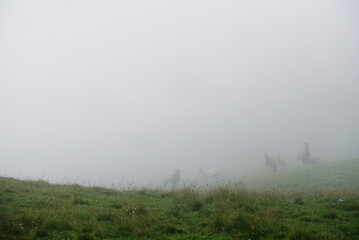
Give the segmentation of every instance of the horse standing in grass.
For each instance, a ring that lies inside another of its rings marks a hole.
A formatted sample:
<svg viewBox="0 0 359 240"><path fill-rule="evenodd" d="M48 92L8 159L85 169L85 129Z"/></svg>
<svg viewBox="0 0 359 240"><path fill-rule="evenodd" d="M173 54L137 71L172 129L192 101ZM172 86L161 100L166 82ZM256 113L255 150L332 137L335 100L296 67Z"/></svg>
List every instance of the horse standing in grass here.
<svg viewBox="0 0 359 240"><path fill-rule="evenodd" d="M267 153L264 154L264 156L267 170L267 174L269 172L269 168L271 172L276 172L277 170L277 160L278 159L269 157Z"/></svg>
<svg viewBox="0 0 359 240"><path fill-rule="evenodd" d="M303 163L303 165L310 165L310 153L308 143L304 143L304 150L302 151L303 152L298 154L298 158L297 159L302 161Z"/></svg>
<svg viewBox="0 0 359 240"><path fill-rule="evenodd" d="M208 169L202 169L198 172L203 175L202 176L202 177L207 180L213 178L217 181L218 181L219 171L218 169L214 168L210 168Z"/></svg>
<svg viewBox="0 0 359 240"><path fill-rule="evenodd" d="M179 187L180 173L180 169L175 169L174 173L171 175L166 176L164 179L164 189L167 189L168 184L171 184L172 189L175 189Z"/></svg>
<svg viewBox="0 0 359 240"><path fill-rule="evenodd" d="M298 153L298 155L297 160L301 160L304 166L305 165L312 165L321 163L326 162L317 157L310 157L310 153L308 143L304 143L304 151L303 149L302 153Z"/></svg>
<svg viewBox="0 0 359 240"><path fill-rule="evenodd" d="M308 159L304 158L302 153L298 153L298 155L297 160L301 160L303 163L303 165L313 165L323 163L326 161L319 159L321 158L315 157L311 157Z"/></svg>

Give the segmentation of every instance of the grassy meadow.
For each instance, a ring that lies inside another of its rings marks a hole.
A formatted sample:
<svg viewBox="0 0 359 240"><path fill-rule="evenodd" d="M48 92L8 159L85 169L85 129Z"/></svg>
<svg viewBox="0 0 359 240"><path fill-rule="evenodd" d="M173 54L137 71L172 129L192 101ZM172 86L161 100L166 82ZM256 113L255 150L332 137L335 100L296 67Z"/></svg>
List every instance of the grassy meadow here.
<svg viewBox="0 0 359 240"><path fill-rule="evenodd" d="M316 166L285 171L246 183L229 184L205 189L190 187L174 191L166 191L145 189L120 191L97 187L85 187L77 185L60 185L50 184L44 181L26 181L9 178L0 178L0 239L141 239L288 239L359 239L359 205L358 176L359 159L329 163ZM337 203L337 199L343 199L342 203Z"/></svg>
<svg viewBox="0 0 359 240"><path fill-rule="evenodd" d="M286 170L281 169L275 174L268 174L264 177L254 179L247 184L248 189L257 190L262 190L275 188L282 191L308 191L331 190L340 190L359 191L359 159L350 159L352 160L347 160L328 162L324 164L315 165L308 167L299 167L294 169Z"/></svg>

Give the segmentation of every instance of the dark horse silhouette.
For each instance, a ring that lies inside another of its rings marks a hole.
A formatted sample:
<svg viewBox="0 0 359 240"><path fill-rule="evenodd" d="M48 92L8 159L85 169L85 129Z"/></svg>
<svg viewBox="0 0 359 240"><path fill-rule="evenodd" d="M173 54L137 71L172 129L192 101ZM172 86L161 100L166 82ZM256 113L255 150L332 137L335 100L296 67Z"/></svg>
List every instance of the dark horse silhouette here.
<svg viewBox="0 0 359 240"><path fill-rule="evenodd" d="M308 143L304 143L304 150L300 153L298 153L298 155L297 160L301 160L304 166L305 165L312 165L324 162L325 161L323 161L317 157L310 157L310 152L309 148Z"/></svg>
<svg viewBox="0 0 359 240"><path fill-rule="evenodd" d="M264 156L265 161L267 170L268 173L270 168L271 173L272 172L276 172L277 170L277 160L278 159L269 157L267 153L265 153Z"/></svg>
<svg viewBox="0 0 359 240"><path fill-rule="evenodd" d="M321 158L315 157L310 157L310 158L305 160L304 158L303 160L302 153L298 153L298 157L297 160L301 160L304 166L305 165L311 165L323 163L327 162L324 160L319 159Z"/></svg>
<svg viewBox="0 0 359 240"><path fill-rule="evenodd" d="M175 169L174 173L171 175L166 176L164 179L164 189L166 189L168 184L171 184L172 185L172 189L175 189L179 187L180 173L180 169Z"/></svg>

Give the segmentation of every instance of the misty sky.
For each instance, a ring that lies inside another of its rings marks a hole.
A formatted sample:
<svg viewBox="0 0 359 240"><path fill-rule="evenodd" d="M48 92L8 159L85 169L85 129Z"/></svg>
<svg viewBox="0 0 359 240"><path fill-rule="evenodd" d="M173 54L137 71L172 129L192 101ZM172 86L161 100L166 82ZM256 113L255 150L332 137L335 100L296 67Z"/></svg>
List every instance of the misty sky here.
<svg viewBox="0 0 359 240"><path fill-rule="evenodd" d="M98 181L117 182L121 180L142 183L158 182L175 168L181 168L183 177L196 178L201 167L217 167L223 175L242 177L251 173L266 171L262 155L266 152L272 156L281 155L290 166L301 165L296 159L297 153L303 149L303 143L308 142L312 155L329 160L335 160L359 157L359 4L357 0L285 1L194 1L46 0L0 0L0 175L20 177Z"/></svg>

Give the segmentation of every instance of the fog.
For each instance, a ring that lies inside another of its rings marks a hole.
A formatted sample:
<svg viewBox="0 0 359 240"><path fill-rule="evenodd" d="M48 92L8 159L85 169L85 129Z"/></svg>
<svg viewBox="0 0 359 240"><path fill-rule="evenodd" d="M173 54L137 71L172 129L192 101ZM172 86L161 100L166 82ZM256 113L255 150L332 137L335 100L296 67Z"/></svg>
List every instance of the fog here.
<svg viewBox="0 0 359 240"><path fill-rule="evenodd" d="M73 182L98 185L103 185L133 182L138 185L158 184L176 168L181 169L181 180L199 178L198 169L213 167L219 169L222 179L241 179L244 175L253 176L265 174L264 153L286 159L288 168L302 165L297 159L298 152L302 151L304 142L308 142L312 154L328 161L359 157L359 3L355 1L210 1L187 1L45 0L0 0L0 175L21 178L41 178L55 182Z"/></svg>

